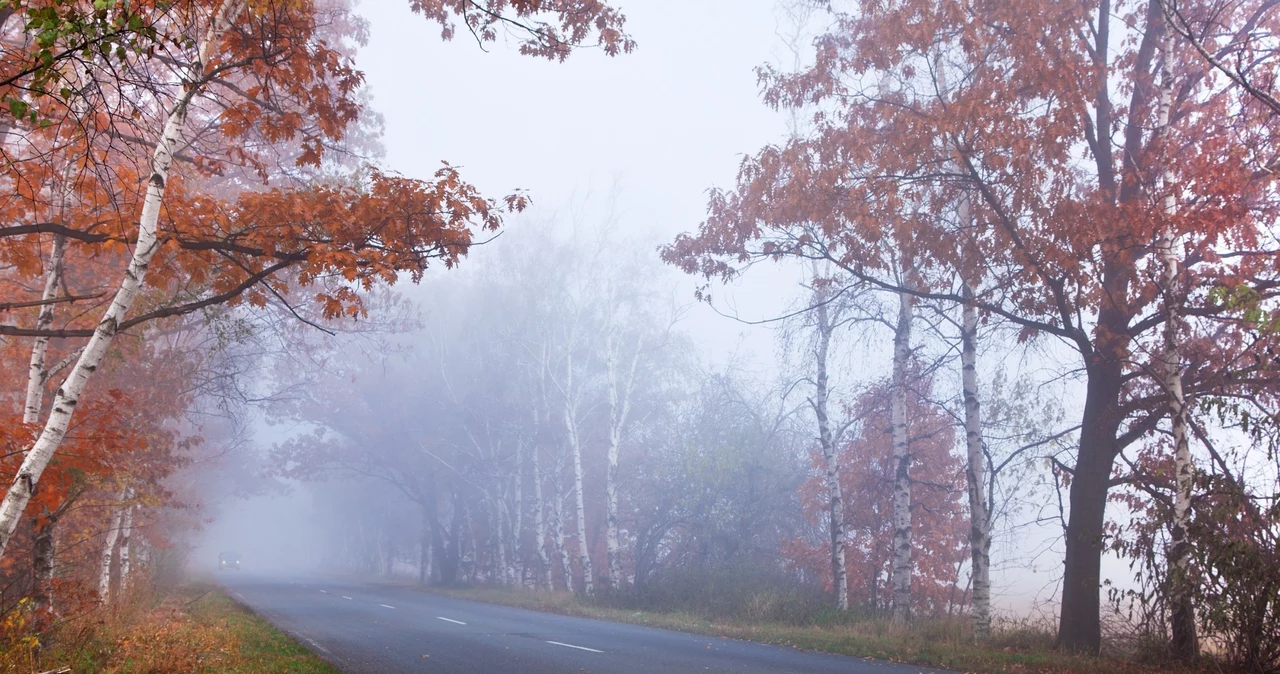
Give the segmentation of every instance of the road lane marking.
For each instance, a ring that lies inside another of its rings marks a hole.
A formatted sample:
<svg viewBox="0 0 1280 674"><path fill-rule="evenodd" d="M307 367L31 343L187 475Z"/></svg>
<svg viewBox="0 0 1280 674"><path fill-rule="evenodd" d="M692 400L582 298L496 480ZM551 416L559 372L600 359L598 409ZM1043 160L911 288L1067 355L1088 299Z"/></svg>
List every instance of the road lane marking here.
<svg viewBox="0 0 1280 674"><path fill-rule="evenodd" d="M342 596L343 599L352 600L352 597L348 596Z"/></svg>
<svg viewBox="0 0 1280 674"><path fill-rule="evenodd" d="M243 600L247 600L241 593L237 592L233 593L238 597Z"/></svg>
<svg viewBox="0 0 1280 674"><path fill-rule="evenodd" d="M330 651L311 638L303 636L303 638L316 649L328 655L333 655Z"/></svg>
<svg viewBox="0 0 1280 674"><path fill-rule="evenodd" d="M329 592L325 590L320 590L321 593L329 594Z"/></svg>
<svg viewBox="0 0 1280 674"><path fill-rule="evenodd" d="M384 604L380 604L380 606L391 609L395 609L396 607Z"/></svg>
<svg viewBox="0 0 1280 674"><path fill-rule="evenodd" d="M444 621L460 625L467 625L467 623L460 621L440 616L437 616L438 619Z"/></svg>
<svg viewBox="0 0 1280 674"><path fill-rule="evenodd" d="M547 640L546 643L586 651L597 653L604 653L604 651L586 647L569 644L560 642Z"/></svg>

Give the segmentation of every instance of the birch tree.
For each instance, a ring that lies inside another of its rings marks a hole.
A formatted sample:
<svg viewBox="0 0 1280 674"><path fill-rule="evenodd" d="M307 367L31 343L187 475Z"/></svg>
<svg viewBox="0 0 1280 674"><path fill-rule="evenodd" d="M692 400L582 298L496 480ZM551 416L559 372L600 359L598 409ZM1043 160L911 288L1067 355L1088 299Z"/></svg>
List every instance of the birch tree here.
<svg viewBox="0 0 1280 674"><path fill-rule="evenodd" d="M514 194L501 205L479 195L447 165L432 183L394 178L375 171L342 180L257 191L242 189L239 177L263 183L282 162L318 170L327 148L340 143L361 112L359 72L332 42L316 38L315 30L345 23L317 19L314 4L251 6L240 0L213 0L180 6L143 7L142 24L165 53L158 59L144 43L115 51L122 63L88 69L86 92L105 92L103 112L132 107L138 115L104 115L110 128L86 135L86 143L106 142L84 155L107 165L83 185L74 222L106 221L93 231L57 221L0 227L0 245L20 249L41 234L53 234L84 246L129 247L132 254L101 318L94 326L57 329L0 324L0 335L88 339L54 397L51 412L0 506L0 555L5 549L44 471L66 435L74 409L119 333L147 322L197 312L222 303L287 301L284 284L271 282L282 270L294 268L293 282L304 287L342 276L347 282L324 286L315 296L327 320L364 312L356 287L393 282L404 272L417 282L429 260L454 265L469 246L472 226L496 228L498 210L523 208L524 198ZM522 49L528 54L562 60L577 45L591 38L613 55L633 46L621 29L623 16L602 3L556 5L496 2L482 21L498 21L523 31ZM453 17L471 18L472 5L447 2L413 2L414 8L451 31ZM150 159L138 172L138 188L116 178L134 174L130 159L115 148L115 138L131 148L146 144ZM75 57L93 54L71 34L57 33L45 63L69 52ZM31 89L33 72L51 82L60 71L42 66L0 86ZM138 294L153 290L170 297L148 311L132 315ZM40 384L44 344L37 344L30 368L32 385ZM6 195L5 208L27 208L31 192ZM372 222L389 216L409 226L388 228ZM231 165L247 169L220 182L215 178ZM20 178L21 162L7 161L6 176ZM336 219L323 225L307 214L327 212ZM190 119L198 119L199 133L186 133ZM221 141L221 151L192 160ZM176 156L191 170L173 172ZM164 232L158 226L162 206L167 212ZM365 251L357 255L330 255L338 250ZM246 96L245 90L271 92L260 97ZM156 256L163 247L181 254ZM83 17L62 26L84 26ZM97 20L115 13L94 11ZM168 69L170 81L157 80Z"/></svg>
<svg viewBox="0 0 1280 674"><path fill-rule="evenodd" d="M971 302L962 306L961 347L962 378L966 455L966 479L969 501L970 531L969 535L972 588L972 613L975 636L981 640L990 635L990 573L991 517L986 486L988 475L982 427L981 407L978 388L977 362L978 318L976 307ZM974 291L966 282L962 290L964 295L972 297Z"/></svg>
<svg viewBox="0 0 1280 674"><path fill-rule="evenodd" d="M111 578L112 563L116 550L116 544L119 537L124 508L119 505L113 505L110 509L109 525L107 529L98 569L98 597L101 602L106 603L110 601ZM120 500L123 501L124 495L122 491Z"/></svg>
<svg viewBox="0 0 1280 674"><path fill-rule="evenodd" d="M829 537L832 570L837 610L848 611L849 601L845 522L845 507L840 480L840 448L846 431L857 419L849 418L841 422L833 421L831 415L831 390L829 366L832 343L835 333L849 324L847 299L839 297L846 289L834 289L830 279L818 276L815 264L810 309L814 343L813 350L813 396L807 400L817 420L818 438L824 461L824 481L827 493Z"/></svg>
<svg viewBox="0 0 1280 674"><path fill-rule="evenodd" d="M1161 269L1162 308L1166 316L1162 336L1163 386L1169 398L1169 414L1174 455L1175 488L1171 534L1172 544L1168 552L1171 604L1170 617L1173 651L1180 659L1191 660L1199 654L1190 562L1191 558L1187 532L1190 522L1192 494L1195 477L1188 436L1188 406L1182 378L1182 351L1180 345L1182 322L1180 314L1183 306L1177 236L1170 224L1162 224L1153 247ZM1172 74L1173 62L1172 50L1174 29L1166 12L1162 12L1165 23L1160 46L1161 54L1157 67L1159 92L1156 111L1157 143L1168 143L1175 82ZM1173 157L1166 157L1159 178L1162 214L1167 220L1176 217L1176 177L1169 165Z"/></svg>
<svg viewBox="0 0 1280 674"><path fill-rule="evenodd" d="M827 260L872 286L957 306L967 303L950 275L930 271L979 264L973 301L981 312L1017 326L1024 340L1053 339L1071 349L1075 364L1062 370L1084 396L1075 452L1064 465L1069 473L1059 645L1070 652L1097 652L1102 646L1101 594L1108 505L1117 463L1127 448L1139 446L1164 424L1170 407L1162 360L1166 297L1157 274L1146 273L1159 223L1168 222L1181 246L1181 357L1198 365L1181 371L1185 399L1216 395L1273 396L1271 371L1254 378L1253 355L1276 337L1251 332L1235 322L1241 310L1274 309L1276 252L1244 243L1270 239L1275 176L1268 163L1275 150L1277 117L1236 78L1226 86L1211 73L1233 74L1237 61L1259 74L1277 69L1277 54L1255 48L1274 34L1279 18L1262 2L1178 2L1179 14L1193 25L1189 49L1171 51L1174 80L1169 143L1158 138L1158 63L1167 2L1008 5L909 0L891 4L860 2L849 8L830 5L827 34L818 38L813 66L796 76L765 68L764 102L814 112L815 128L804 138L763 148L742 164L734 190L714 192L700 232L678 238L665 254L688 271L716 278L732 277L754 261L793 253ZM962 260L941 216L903 218L902 204L917 196L930 202L928 212L944 214L962 191L974 194L976 230L966 239L978 254ZM905 233L926 265L919 284L887 275L882 252L887 230ZM1167 168L1177 184L1177 218L1168 218L1149 188ZM963 74L940 96L938 63ZM1194 50L1202 35L1227 35L1207 54ZM815 221L833 236L805 238Z"/></svg>
<svg viewBox="0 0 1280 674"><path fill-rule="evenodd" d="M907 403L908 391L908 369L911 353L911 340L913 313L913 300L907 293L898 293L898 311L893 343L892 394L891 413L893 472L893 559L892 566L893 608L892 619L895 624L904 624L911 619L912 545L911 456L908 433Z"/></svg>
<svg viewBox="0 0 1280 674"><path fill-rule="evenodd" d="M150 261L159 248L157 225L166 184L175 151L185 127L189 104L207 79L206 67L225 31L238 17L244 6L240 0L227 0L218 6L196 48L194 58L185 68L177 85L181 92L171 107L153 153L147 191L138 223L137 241L127 269L111 304L77 362L56 395L47 423L27 456L0 506L0 555L2 555L39 480L66 432L75 406L93 372L97 370L118 330L132 306L143 283Z"/></svg>
<svg viewBox="0 0 1280 674"><path fill-rule="evenodd" d="M643 338L637 337L628 362L623 360L619 337L611 327L606 333L605 348L609 414L608 443L606 473L606 539L610 590L616 592L622 587L621 550L619 540L618 490L618 471L619 451L624 429L630 414L637 370L644 347Z"/></svg>

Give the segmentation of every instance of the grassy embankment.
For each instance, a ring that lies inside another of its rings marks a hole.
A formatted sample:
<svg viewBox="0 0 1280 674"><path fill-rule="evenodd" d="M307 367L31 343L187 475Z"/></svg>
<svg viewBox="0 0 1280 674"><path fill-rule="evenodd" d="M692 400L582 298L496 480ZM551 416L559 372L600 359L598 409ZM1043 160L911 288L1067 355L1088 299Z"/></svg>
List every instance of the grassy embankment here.
<svg viewBox="0 0 1280 674"><path fill-rule="evenodd" d="M581 601L568 594L485 588L432 590L455 597L554 613L644 625L702 634L970 672L1005 672L1062 674L1136 674L1181 671L1166 664L1139 663L1120 657L1075 657L1052 651L1052 637L1043 631L1031 629L1004 629L983 646L973 644L965 620L921 621L908 630L896 628L882 620L831 620L824 624L799 625L762 620L712 619L687 613L637 611Z"/></svg>
<svg viewBox="0 0 1280 674"><path fill-rule="evenodd" d="M338 670L212 585L194 582L156 596L135 598L129 605L68 622L58 629L43 652L34 652L18 639L0 646L0 672L41 672L69 666L73 674L176 673L211 673L254 674L260 673L337 674Z"/></svg>

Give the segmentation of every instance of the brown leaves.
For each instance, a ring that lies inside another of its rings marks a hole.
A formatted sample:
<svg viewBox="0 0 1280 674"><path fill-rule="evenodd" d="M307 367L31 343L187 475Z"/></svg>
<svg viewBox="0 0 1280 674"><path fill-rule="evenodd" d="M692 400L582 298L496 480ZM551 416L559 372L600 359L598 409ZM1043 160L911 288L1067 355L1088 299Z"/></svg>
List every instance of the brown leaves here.
<svg viewBox="0 0 1280 674"><path fill-rule="evenodd" d="M595 44L611 56L632 51L636 43L623 30L625 16L602 0L409 0L414 11L440 24L443 38L450 39L455 35L457 20L481 43L495 41L500 30L512 30L523 35L520 45L521 54L562 61L576 48L594 38Z"/></svg>

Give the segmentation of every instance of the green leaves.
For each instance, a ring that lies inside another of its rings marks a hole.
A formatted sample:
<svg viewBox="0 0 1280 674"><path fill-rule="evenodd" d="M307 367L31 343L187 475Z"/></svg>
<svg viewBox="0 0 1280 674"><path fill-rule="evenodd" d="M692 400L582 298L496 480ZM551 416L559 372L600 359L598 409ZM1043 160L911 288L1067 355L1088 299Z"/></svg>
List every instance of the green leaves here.
<svg viewBox="0 0 1280 674"><path fill-rule="evenodd" d="M28 94L28 101L6 96L6 107L13 118L37 125L42 123L35 100L49 95L68 102L79 93L77 87L64 83L70 68L60 64L73 60L89 63L96 61L126 61L133 57L154 58L156 44L167 41L177 44L184 39L163 37L155 28L151 17L145 11L164 12L168 5L160 2L153 10L131 6L130 0L94 0L90 7L74 0L55 0L33 7L28 0L10 0L7 5L25 17L24 31L36 48L26 56L27 64L17 67L17 74L3 84L18 86Z"/></svg>

